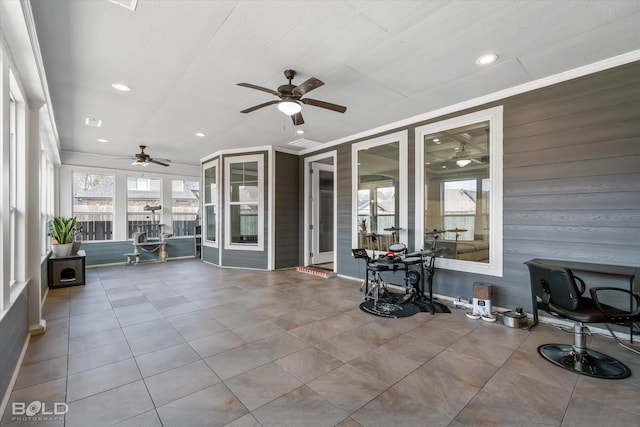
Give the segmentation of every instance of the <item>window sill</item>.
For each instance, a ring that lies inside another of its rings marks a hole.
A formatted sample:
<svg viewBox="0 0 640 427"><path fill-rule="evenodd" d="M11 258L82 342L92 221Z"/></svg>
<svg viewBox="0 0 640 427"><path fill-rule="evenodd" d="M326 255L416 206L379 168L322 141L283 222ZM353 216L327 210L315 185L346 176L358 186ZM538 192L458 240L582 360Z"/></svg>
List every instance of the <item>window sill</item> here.
<svg viewBox="0 0 640 427"><path fill-rule="evenodd" d="M224 249L227 250L251 251L264 251L264 248L262 244L250 243L242 244L234 243L230 243L232 244L227 244Z"/></svg>

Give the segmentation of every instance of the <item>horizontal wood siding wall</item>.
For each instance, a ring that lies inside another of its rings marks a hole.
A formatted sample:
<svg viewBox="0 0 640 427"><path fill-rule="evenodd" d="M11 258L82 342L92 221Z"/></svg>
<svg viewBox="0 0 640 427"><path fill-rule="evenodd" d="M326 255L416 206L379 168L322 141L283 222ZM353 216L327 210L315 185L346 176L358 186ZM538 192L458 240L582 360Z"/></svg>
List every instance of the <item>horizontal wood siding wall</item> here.
<svg viewBox="0 0 640 427"><path fill-rule="evenodd" d="M125 262L126 258L123 254L133 252L133 245L131 241L107 241L103 242L83 242L81 248L86 254L86 266L92 266ZM186 238L178 238L168 239L166 249L168 255L168 259L175 258L194 256L195 252L194 238L184 237ZM157 259L157 253L148 253L141 251L140 260L150 260Z"/></svg>
<svg viewBox="0 0 640 427"><path fill-rule="evenodd" d="M474 281L493 284L493 305L508 308L522 306L531 310L528 271L522 262L535 257L640 266L640 61L495 102L395 130L408 129L410 140L409 219L410 235L415 224L414 133L415 127L499 105L504 105L504 122L503 277L486 276L447 270L437 270L433 290L440 295L472 297ZM365 274L363 266L351 257L351 230L354 222L351 210L351 145L354 141L337 146L338 212L338 273L359 278Z"/></svg>
<svg viewBox="0 0 640 427"><path fill-rule="evenodd" d="M220 249L207 246L202 246L202 260L217 265L219 265L219 250Z"/></svg>
<svg viewBox="0 0 640 427"><path fill-rule="evenodd" d="M28 322L28 288L26 285L6 314L0 320L0 400L9 392L8 388L24 345L28 335L29 326Z"/></svg>
<svg viewBox="0 0 640 427"><path fill-rule="evenodd" d="M640 64L638 62L535 91L505 100L504 121L504 281L498 289L498 295L506 295L497 302L529 301L529 275L522 262L535 257L640 266L640 132Z"/></svg>
<svg viewBox="0 0 640 427"><path fill-rule="evenodd" d="M276 152L275 167L275 182L274 189L275 216L274 220L275 226L274 234L275 238L275 268L285 268L299 265L299 242L298 238L299 224L302 216L299 210L299 199L300 195L299 180L300 169L298 155Z"/></svg>

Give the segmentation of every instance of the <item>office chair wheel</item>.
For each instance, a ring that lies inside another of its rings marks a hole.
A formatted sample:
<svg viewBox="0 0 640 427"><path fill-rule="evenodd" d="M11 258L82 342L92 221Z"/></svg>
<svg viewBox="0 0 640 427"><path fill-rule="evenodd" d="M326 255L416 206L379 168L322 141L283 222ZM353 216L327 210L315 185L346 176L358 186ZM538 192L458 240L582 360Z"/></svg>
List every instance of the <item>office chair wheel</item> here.
<svg viewBox="0 0 640 427"><path fill-rule="evenodd" d="M593 377L607 379L623 379L631 376L631 371L626 365L611 357L593 350L587 349L576 351L573 345L555 344L546 344L538 347L538 353L543 357L555 365L567 370L580 374Z"/></svg>

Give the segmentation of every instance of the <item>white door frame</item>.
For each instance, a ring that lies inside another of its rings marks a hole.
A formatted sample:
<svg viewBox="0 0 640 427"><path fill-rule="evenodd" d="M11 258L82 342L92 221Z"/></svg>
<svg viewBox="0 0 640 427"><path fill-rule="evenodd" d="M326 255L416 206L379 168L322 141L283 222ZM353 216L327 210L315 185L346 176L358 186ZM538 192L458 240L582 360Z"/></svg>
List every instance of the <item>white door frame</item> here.
<svg viewBox="0 0 640 427"><path fill-rule="evenodd" d="M332 178L332 182L335 181L335 168L334 164L316 163L313 166L313 174L311 174L312 202L312 210L310 214L314 228L310 234L311 238L311 251L313 254L310 259L312 264L321 264L333 262L335 250L335 238L332 244L332 251L320 252L320 226L321 196L320 189L321 181L320 176L321 172L329 172ZM335 216L335 186L332 184L331 192L332 196L331 202L332 206L332 223ZM333 224L334 236L335 234L335 224Z"/></svg>
<svg viewBox="0 0 640 427"><path fill-rule="evenodd" d="M334 231L333 240L333 265L334 271L337 271L337 261L336 257L337 249L337 188L336 169L337 151L332 151L308 157L304 159L304 233L304 252L303 261L305 266L311 265L311 259L312 245L310 229L312 212L310 208L312 192L311 172L312 163L329 158L333 159L334 172L333 189L334 195L333 202L334 206L333 227Z"/></svg>

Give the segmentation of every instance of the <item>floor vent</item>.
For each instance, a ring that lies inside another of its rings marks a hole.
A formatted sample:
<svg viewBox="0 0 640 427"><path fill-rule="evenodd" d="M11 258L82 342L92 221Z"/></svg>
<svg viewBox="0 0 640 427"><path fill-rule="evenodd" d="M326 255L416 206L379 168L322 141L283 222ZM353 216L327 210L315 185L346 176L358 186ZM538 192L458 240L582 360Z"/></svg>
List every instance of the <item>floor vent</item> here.
<svg viewBox="0 0 640 427"><path fill-rule="evenodd" d="M296 267L296 271L313 275L325 278L335 277L338 275L334 272L318 268L301 266L297 266L299 267Z"/></svg>

